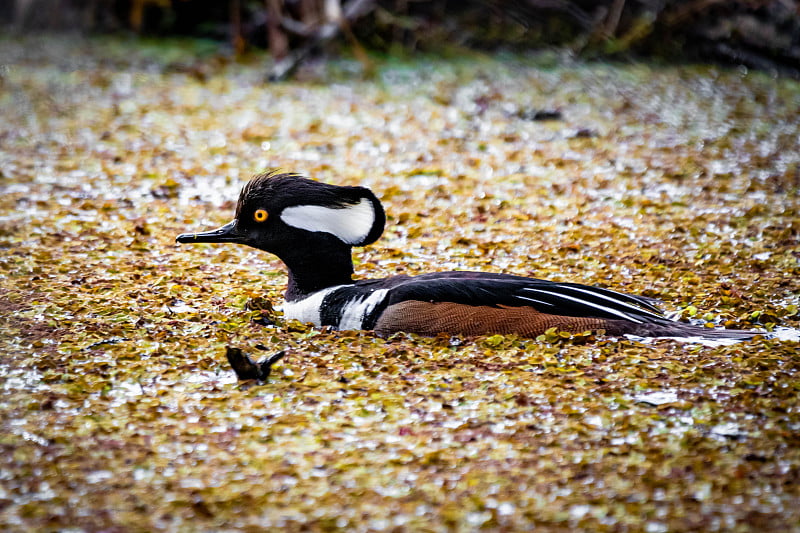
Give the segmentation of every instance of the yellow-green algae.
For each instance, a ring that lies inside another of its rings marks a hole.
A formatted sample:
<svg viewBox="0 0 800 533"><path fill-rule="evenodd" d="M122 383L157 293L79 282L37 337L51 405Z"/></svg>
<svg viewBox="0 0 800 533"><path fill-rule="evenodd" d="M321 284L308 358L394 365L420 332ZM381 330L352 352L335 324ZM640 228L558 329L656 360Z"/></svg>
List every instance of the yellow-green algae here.
<svg viewBox="0 0 800 533"><path fill-rule="evenodd" d="M800 86L794 81L725 68L566 63L545 69L522 57L435 60L380 65L373 79L360 80L347 61L303 71L298 82L262 86L260 67L170 53L139 52L120 42L51 38L17 42L4 37L0 92L0 303L2 307L0 525L5 530L155 531L306 530L777 531L800 531L800 365L797 342L762 339L726 347L547 334L540 341L496 336L474 339L395 337L387 341L362 332L319 331L269 313L268 300L278 305L287 277L276 258L244 247L173 244L177 233L227 223L239 189L250 174L277 166L332 182L370 186L384 200L389 216L388 232L377 244L355 252L360 277L452 269L478 269L594 284L663 299L668 310L735 327L798 327ZM224 358L227 344L255 354L289 350L266 385L237 384ZM527 120L535 110L559 110L562 121Z"/></svg>

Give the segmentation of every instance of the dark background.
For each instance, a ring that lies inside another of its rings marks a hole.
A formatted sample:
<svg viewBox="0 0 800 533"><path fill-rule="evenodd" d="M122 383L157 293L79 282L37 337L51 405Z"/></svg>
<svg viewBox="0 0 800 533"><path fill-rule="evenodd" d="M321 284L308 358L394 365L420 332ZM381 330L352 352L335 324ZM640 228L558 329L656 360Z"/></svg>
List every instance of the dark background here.
<svg viewBox="0 0 800 533"><path fill-rule="evenodd" d="M584 57L609 59L643 57L680 61L699 61L739 65L800 78L800 2L796 0L458 0L42 0L12 0L0 3L0 23L15 32L68 31L90 34L126 32L146 36L186 36L208 38L228 44L236 54L267 47L277 60L306 47L335 53L342 46L363 50L405 53L417 51L438 52L456 47L489 50L523 51L553 46L564 47Z"/></svg>

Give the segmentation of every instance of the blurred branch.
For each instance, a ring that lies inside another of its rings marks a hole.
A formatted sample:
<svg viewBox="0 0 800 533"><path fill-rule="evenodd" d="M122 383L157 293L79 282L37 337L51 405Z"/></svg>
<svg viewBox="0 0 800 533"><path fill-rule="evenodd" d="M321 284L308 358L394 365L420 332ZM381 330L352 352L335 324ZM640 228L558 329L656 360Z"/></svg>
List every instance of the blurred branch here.
<svg viewBox="0 0 800 533"><path fill-rule="evenodd" d="M527 0L527 4L534 9L546 9L564 12L569 15L574 20L584 29L591 29L594 24L594 18L573 2L566 0Z"/></svg>
<svg viewBox="0 0 800 533"><path fill-rule="evenodd" d="M267 75L267 81L280 81L285 79L310 55L313 50L334 38L343 30L350 35L349 24L353 21L371 12L375 7L375 0L351 0L343 9L339 19L323 24L309 37L309 41L299 48L292 50L285 57L274 64Z"/></svg>
<svg viewBox="0 0 800 533"><path fill-rule="evenodd" d="M282 11L282 0L266 0L267 14L267 38L268 44L272 57L278 60L285 58L289 52L289 43L288 38L281 28L280 22L283 18Z"/></svg>
<svg viewBox="0 0 800 533"><path fill-rule="evenodd" d="M242 32L242 25L240 0L230 0L229 6L230 12L231 34L231 43L237 55L241 55L243 53L245 46L245 41Z"/></svg>
<svg viewBox="0 0 800 533"><path fill-rule="evenodd" d="M697 0L693 1L689 1L679 5L664 17L665 26L670 27L680 23L692 16L705 10L714 5L726 3L729 0Z"/></svg>
<svg viewBox="0 0 800 533"><path fill-rule="evenodd" d="M303 37L312 37L318 29L315 27L289 17L282 17L280 21L281 27L291 33Z"/></svg>
<svg viewBox="0 0 800 533"><path fill-rule="evenodd" d="M616 33L625 4L625 0L614 0L614 1L610 10L603 29L603 32L607 38L613 37Z"/></svg>
<svg viewBox="0 0 800 533"><path fill-rule="evenodd" d="M142 33L145 9L149 6L158 8L167 9L170 7L170 0L132 0L129 13L129 21L130 27L138 33Z"/></svg>

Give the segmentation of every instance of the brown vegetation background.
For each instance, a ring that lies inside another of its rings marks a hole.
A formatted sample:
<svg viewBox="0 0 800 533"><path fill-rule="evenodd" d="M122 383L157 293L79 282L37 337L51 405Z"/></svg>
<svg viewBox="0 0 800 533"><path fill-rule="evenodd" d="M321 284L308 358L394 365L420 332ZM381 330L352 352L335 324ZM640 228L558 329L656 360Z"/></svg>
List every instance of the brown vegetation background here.
<svg viewBox="0 0 800 533"><path fill-rule="evenodd" d="M630 54L680 60L698 60L740 65L794 77L800 76L800 3L792 0L605 0L597 1L577 0L247 0L13 0L0 6L0 22L25 33L44 29L89 32L133 32L140 35L186 35L228 41L238 54L252 47L269 48L275 60L283 60L294 53L303 56L314 50L329 50L345 42L360 56L363 49L382 51L440 51L444 45L477 48L508 48L519 51L554 45L565 46L587 57L614 57Z"/></svg>

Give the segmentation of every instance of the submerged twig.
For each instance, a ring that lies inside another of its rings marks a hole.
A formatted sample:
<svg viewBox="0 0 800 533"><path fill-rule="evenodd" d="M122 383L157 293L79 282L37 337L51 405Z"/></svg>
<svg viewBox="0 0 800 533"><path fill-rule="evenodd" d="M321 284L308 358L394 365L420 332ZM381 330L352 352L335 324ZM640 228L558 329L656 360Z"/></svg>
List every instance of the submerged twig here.
<svg viewBox="0 0 800 533"><path fill-rule="evenodd" d="M239 380L251 380L266 381L271 373L271 368L274 364L285 356L286 352L285 350L276 353L259 362L255 362L239 348L226 346L226 356L229 363L236 374Z"/></svg>

